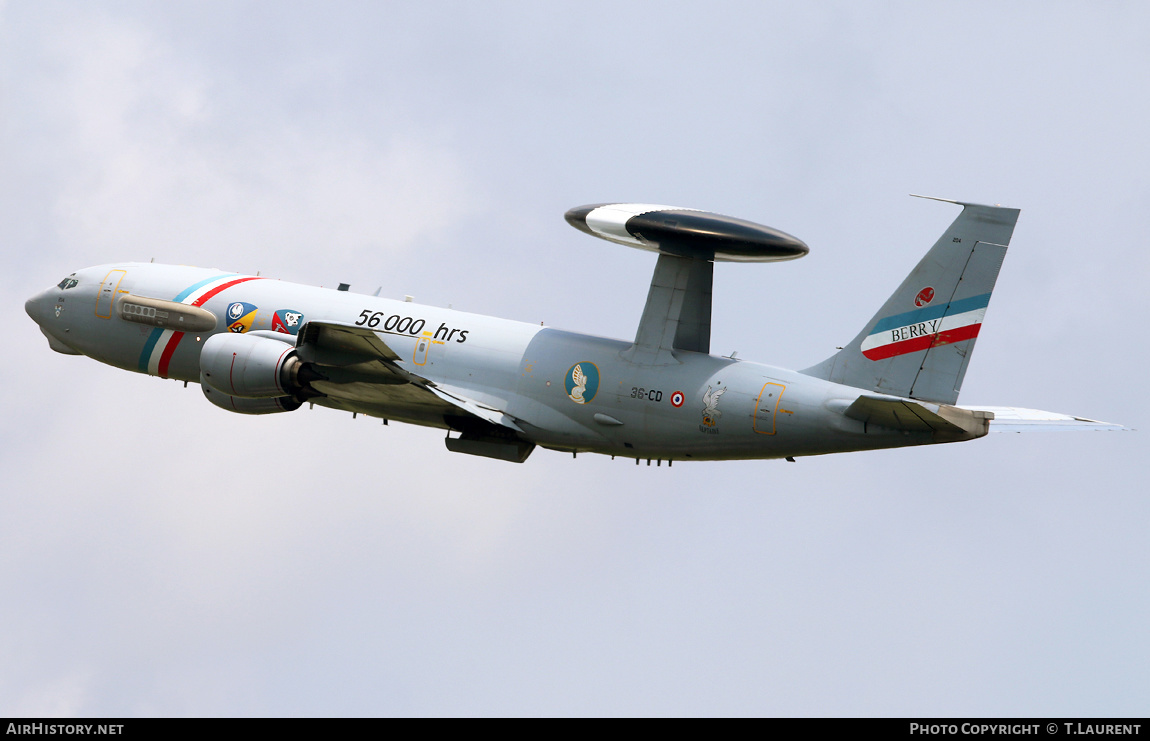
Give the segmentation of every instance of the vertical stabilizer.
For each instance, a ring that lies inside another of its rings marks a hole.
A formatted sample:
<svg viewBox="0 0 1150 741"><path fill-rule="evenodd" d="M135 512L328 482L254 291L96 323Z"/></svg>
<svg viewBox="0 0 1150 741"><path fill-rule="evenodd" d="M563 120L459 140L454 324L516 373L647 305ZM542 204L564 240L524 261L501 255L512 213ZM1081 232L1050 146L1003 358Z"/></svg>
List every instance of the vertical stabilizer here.
<svg viewBox="0 0 1150 741"><path fill-rule="evenodd" d="M1016 209L948 201L964 207L961 213L856 338L838 353L803 373L857 388L952 405L957 399L971 354L1020 210Z"/></svg>

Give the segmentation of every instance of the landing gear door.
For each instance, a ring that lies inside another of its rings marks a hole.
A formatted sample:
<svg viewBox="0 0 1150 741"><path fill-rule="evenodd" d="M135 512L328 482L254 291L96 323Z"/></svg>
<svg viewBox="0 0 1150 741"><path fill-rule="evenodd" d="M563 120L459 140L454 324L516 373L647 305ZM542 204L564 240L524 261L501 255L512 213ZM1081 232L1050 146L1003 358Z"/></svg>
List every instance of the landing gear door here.
<svg viewBox="0 0 1150 741"><path fill-rule="evenodd" d="M123 270L111 270L103 280L97 298L95 313L98 318L111 319L113 305L120 283L127 272Z"/></svg>
<svg viewBox="0 0 1150 741"><path fill-rule="evenodd" d="M756 403L753 428L756 433L771 435L776 434L776 416L779 410L779 406L785 387L784 383L768 382L763 386Z"/></svg>

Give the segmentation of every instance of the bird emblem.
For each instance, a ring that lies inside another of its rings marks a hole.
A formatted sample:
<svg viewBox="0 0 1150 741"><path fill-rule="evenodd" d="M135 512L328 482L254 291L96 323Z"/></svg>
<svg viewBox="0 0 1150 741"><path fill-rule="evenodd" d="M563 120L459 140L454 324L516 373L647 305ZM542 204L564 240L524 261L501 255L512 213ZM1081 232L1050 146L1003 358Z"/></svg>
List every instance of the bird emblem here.
<svg viewBox="0 0 1150 741"><path fill-rule="evenodd" d="M573 387L569 393L569 398L576 403L582 404L586 403L582 395L586 392L587 378L582 369L580 364L576 364L572 369L572 375Z"/></svg>
<svg viewBox="0 0 1150 741"><path fill-rule="evenodd" d="M702 412L703 420L703 424L708 427L713 427L717 424L722 413L716 409L720 398L725 392L726 388L721 388L716 391L709 385L708 390L703 395L702 400L705 406Z"/></svg>

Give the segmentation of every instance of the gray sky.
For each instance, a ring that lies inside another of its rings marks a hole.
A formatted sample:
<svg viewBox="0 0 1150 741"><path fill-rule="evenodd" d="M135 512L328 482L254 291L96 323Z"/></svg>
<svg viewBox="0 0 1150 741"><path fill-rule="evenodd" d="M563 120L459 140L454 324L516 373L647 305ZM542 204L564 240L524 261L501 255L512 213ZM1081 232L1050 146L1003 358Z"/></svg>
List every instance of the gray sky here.
<svg viewBox="0 0 1150 741"><path fill-rule="evenodd" d="M774 226L807 241L809 257L780 265L721 265L716 271L713 349L787 367L811 366L852 337L958 212L953 206L905 197L910 191L1023 209L960 401L1050 409L1147 428L1147 334L1150 13L1142 3L779 3L418 3L0 3L0 230L8 355L0 404L0 715L663 714L875 715L1146 715L1150 664L1145 433L999 435L959 445L770 462L701 463L664 468L539 451L522 467L447 453L438 432L318 410L254 419L222 413L193 389L50 352L22 302L76 268L124 259L196 264L382 294L614 337L633 337L655 259L648 254L590 239L563 223L564 209L590 202L641 201L705 208Z"/></svg>

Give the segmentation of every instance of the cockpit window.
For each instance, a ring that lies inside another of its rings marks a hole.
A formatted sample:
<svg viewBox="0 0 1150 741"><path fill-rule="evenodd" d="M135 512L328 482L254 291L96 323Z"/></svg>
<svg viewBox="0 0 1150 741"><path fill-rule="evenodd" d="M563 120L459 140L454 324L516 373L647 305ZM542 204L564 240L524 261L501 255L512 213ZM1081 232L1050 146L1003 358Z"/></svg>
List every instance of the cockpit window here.
<svg viewBox="0 0 1150 741"><path fill-rule="evenodd" d="M64 290L72 288L78 285L78 280L74 278L69 277L64 279L58 284L58 288Z"/></svg>

